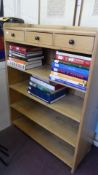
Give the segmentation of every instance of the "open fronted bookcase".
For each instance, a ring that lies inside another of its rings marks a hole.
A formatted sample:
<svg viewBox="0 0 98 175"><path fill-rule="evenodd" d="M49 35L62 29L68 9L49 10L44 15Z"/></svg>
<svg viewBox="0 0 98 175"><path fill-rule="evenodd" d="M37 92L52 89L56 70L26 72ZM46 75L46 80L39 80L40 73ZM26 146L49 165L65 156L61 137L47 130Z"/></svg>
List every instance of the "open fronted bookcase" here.
<svg viewBox="0 0 98 175"><path fill-rule="evenodd" d="M27 70L20 70L10 65L7 66L8 79L11 120L13 124L19 128L37 142L64 162L71 168L71 172L73 173L81 161L90 149L93 141L94 133L97 119L98 111L98 57L98 33L97 29L90 28L72 27L47 26L37 25L15 24L5 24L4 29L5 36L5 40L6 60L8 60L9 44L13 43L35 47L42 47L45 59L44 65L39 67ZM56 49L58 50L77 55L87 56L91 57L91 62L88 79L86 91L73 87L69 85L64 85L69 89L69 93L62 98L55 102L51 104L47 103L40 99L35 96L30 95L27 91L30 74L31 75L39 79L49 83L49 75L51 71L50 62L55 56Z"/></svg>

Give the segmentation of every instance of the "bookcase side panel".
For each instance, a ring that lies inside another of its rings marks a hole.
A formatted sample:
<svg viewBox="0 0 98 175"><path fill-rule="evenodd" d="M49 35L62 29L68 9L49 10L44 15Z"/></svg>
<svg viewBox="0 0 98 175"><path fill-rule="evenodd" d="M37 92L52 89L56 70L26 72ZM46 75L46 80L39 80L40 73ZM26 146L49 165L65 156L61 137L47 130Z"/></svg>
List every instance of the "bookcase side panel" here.
<svg viewBox="0 0 98 175"><path fill-rule="evenodd" d="M98 88L98 54L98 34L97 32L95 40L94 49L92 55L92 63L89 78L87 92L85 96L82 114L82 118L81 119L79 131L77 140L77 144L75 152L73 165L72 172L74 172L78 165L84 157L89 151L91 147L93 140L95 131L96 123L98 119L97 115L98 113L98 92L97 94Z"/></svg>

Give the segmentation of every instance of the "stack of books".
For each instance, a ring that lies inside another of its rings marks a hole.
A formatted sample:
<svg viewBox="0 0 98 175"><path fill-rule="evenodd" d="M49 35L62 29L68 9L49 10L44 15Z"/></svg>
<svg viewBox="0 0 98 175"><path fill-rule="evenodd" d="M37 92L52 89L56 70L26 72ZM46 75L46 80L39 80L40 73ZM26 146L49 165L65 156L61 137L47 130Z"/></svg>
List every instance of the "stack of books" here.
<svg viewBox="0 0 98 175"><path fill-rule="evenodd" d="M66 85L86 91L87 84L89 72L89 70L91 62L91 57L83 56L79 55L69 54L64 52L58 51L56 51L56 59L54 60L52 60L51 67L51 73L49 77L51 81L55 81L60 83Z"/></svg>
<svg viewBox="0 0 98 175"><path fill-rule="evenodd" d="M13 67L14 67L21 70L25 70L41 66L42 64L42 59L44 59L44 57L42 49L37 47L26 46L11 44L9 46L9 50L7 64L12 66Z"/></svg>
<svg viewBox="0 0 98 175"><path fill-rule="evenodd" d="M3 35L0 35L0 61L5 60L5 56L4 47L4 40Z"/></svg>
<svg viewBox="0 0 98 175"><path fill-rule="evenodd" d="M59 84L53 83L50 84L34 77L32 75L30 78L28 89L28 93L41 99L48 103L52 103L58 100L59 99L60 99L65 96L66 91L66 87L63 86Z"/></svg>

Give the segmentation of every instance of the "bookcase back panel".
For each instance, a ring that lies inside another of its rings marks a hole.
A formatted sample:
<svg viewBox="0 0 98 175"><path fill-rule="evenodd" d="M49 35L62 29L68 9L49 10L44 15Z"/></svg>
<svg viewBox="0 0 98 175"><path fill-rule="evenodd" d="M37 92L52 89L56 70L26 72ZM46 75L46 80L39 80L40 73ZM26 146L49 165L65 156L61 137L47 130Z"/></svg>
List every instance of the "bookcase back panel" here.
<svg viewBox="0 0 98 175"><path fill-rule="evenodd" d="M29 75L23 72L18 70L11 67L8 67L8 80L10 85L21 82L25 81L29 79Z"/></svg>

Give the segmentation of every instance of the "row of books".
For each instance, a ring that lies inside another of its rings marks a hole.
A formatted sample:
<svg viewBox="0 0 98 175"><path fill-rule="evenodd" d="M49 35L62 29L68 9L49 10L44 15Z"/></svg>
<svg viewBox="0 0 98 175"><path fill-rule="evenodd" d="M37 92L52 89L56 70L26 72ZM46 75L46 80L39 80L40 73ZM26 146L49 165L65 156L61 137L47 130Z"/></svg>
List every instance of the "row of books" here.
<svg viewBox="0 0 98 175"><path fill-rule="evenodd" d="M52 84L43 81L32 76L31 75L29 82L28 89L28 93L32 95L33 96L35 96L43 100L48 103L52 103L58 100L59 99L60 99L65 96L66 91L66 87L63 86L59 84L54 83L50 83Z"/></svg>
<svg viewBox="0 0 98 175"><path fill-rule="evenodd" d="M65 85L71 86L85 91L86 90L88 78L90 65L91 63L91 57L83 56L79 55L69 54L64 52L58 51L56 51L56 57L53 61L52 59L51 68L51 72L50 77L49 75L50 80L55 81L61 83Z"/></svg>
<svg viewBox="0 0 98 175"><path fill-rule="evenodd" d="M34 68L38 67L42 65L42 61L44 58L43 51L42 49L37 47L25 46L13 44L10 44L9 46L9 50L7 64L12 66L13 67L14 67L21 70L25 70Z"/></svg>

